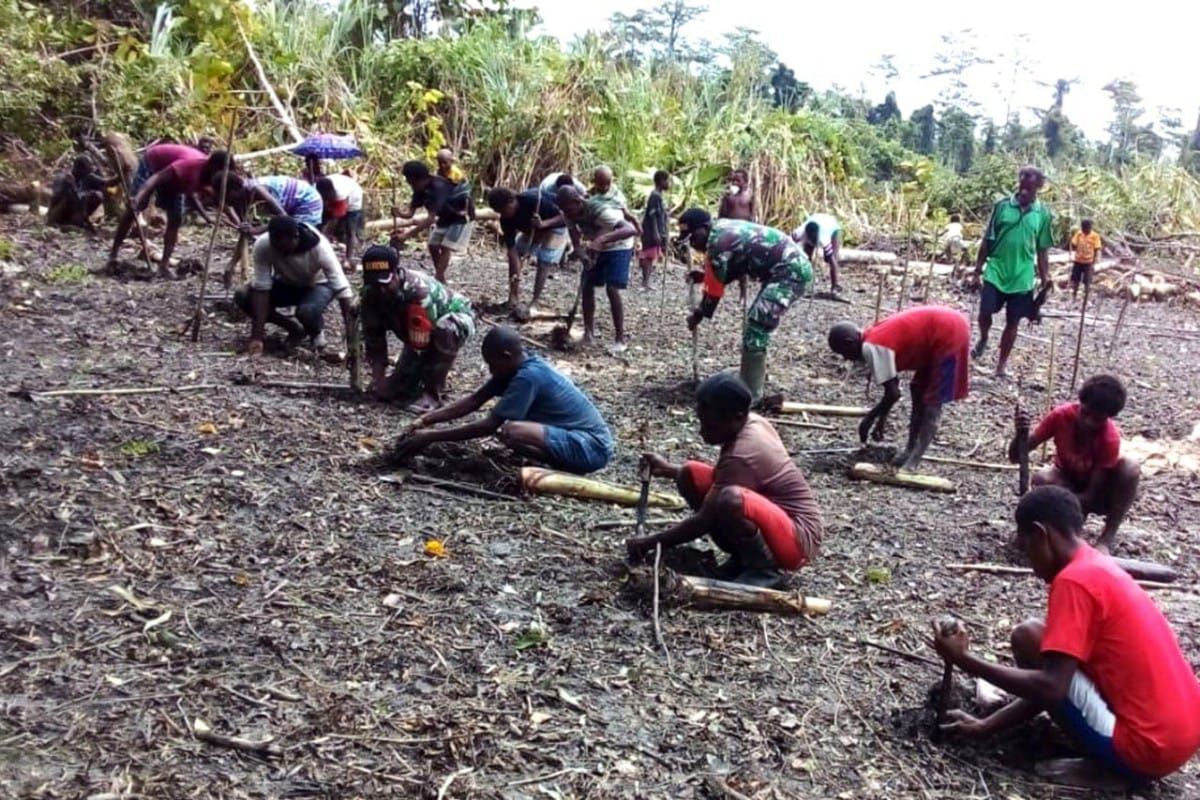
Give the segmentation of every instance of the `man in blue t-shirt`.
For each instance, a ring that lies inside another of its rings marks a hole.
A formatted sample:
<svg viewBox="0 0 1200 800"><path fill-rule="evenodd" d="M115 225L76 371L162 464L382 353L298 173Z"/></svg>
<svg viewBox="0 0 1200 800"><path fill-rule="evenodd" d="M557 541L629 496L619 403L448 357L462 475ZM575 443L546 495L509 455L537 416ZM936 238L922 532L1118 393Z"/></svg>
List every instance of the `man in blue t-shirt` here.
<svg viewBox="0 0 1200 800"><path fill-rule="evenodd" d="M525 354L520 337L509 327L496 327L488 333L482 344L482 355L493 377L475 392L450 404L422 415L400 439L393 454L398 461L411 457L432 443L475 439L493 435L518 454L545 462L557 468L579 474L594 472L606 466L614 455L614 443L610 429L590 399L569 379L539 357ZM486 416L469 424L438 430L420 430L436 424L461 418L477 410L494 397L500 398Z"/></svg>

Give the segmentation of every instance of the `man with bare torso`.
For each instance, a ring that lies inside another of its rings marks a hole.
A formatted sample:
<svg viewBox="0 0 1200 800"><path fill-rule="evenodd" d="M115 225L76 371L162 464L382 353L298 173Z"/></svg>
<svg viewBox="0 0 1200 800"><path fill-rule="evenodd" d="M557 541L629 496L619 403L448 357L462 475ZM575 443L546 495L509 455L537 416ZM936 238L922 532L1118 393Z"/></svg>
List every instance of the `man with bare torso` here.
<svg viewBox="0 0 1200 800"><path fill-rule="evenodd" d="M741 220L758 223L758 216L755 198L750 186L748 173L744 168L734 169L730 176L730 183L718 209L718 219L728 219ZM738 281L739 295L744 307L747 296L748 276L742 276Z"/></svg>

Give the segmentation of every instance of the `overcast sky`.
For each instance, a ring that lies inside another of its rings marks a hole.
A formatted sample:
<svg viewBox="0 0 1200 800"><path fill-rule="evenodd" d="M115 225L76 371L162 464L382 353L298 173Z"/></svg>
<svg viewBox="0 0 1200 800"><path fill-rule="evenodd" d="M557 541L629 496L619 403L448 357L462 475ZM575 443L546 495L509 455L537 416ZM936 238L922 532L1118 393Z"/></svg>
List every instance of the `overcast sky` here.
<svg viewBox="0 0 1200 800"><path fill-rule="evenodd" d="M915 108L936 99L942 84L920 78L932 68L944 34L972 29L981 51L998 60L994 65L977 67L967 76L972 92L983 104L983 112L1001 122L1009 104L1022 111L1026 124L1034 118L1025 108L1049 106L1053 91L1037 82L1053 83L1058 78L1080 80L1066 99L1065 113L1092 138L1108 138L1104 130L1111 117L1111 103L1102 87L1117 77L1136 82L1147 110L1145 121L1158 121L1160 107L1177 109L1186 130L1193 130L1200 107L1200 83L1191 67L1199 45L1194 35L1200 14L1192 3L1149 0L1127 3L1060 1L990 3L937 0L904 3L885 0L843 0L821 4L768 0L710 0L708 12L684 30L688 38L717 40L738 26L756 29L798 77L819 90L838 86L857 96L863 91L875 102L881 101L887 88L894 89L905 117ZM613 11L631 12L654 4L643 0L521 0L517 5L537 5L544 21L543 31L567 43L588 29L603 30ZM883 54L892 54L900 75L889 84L869 72ZM1013 81L1013 55L1019 52L1031 73Z"/></svg>

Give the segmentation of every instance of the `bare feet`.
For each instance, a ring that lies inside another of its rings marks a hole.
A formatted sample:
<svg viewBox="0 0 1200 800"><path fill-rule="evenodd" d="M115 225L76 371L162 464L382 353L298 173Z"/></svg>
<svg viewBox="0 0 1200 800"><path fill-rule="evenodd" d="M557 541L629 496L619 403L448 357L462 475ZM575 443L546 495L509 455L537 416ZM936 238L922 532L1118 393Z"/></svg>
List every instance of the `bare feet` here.
<svg viewBox="0 0 1200 800"><path fill-rule="evenodd" d="M1136 786L1134 782L1107 770L1097 762L1084 758L1063 758L1039 762L1035 766L1035 772L1040 776L1056 784L1109 791L1127 791Z"/></svg>
<svg viewBox="0 0 1200 800"><path fill-rule="evenodd" d="M435 396L430 393L425 392L416 400L407 407L407 410L419 415L424 414L441 406L440 400Z"/></svg>

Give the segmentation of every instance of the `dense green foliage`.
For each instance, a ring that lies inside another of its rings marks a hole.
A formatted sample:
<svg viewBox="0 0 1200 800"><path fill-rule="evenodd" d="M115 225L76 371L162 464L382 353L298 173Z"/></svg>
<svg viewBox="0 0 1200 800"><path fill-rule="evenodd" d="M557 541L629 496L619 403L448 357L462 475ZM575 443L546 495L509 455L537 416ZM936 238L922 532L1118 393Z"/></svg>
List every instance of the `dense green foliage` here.
<svg viewBox="0 0 1200 800"><path fill-rule="evenodd" d="M235 0L181 0L143 8L133 24L114 23L92 4L55 11L45 4L0 0L0 130L51 159L67 150L76 136L103 130L126 130L136 139L223 134L231 113L238 112L238 150L247 151L289 141L247 58L243 37L251 42L274 86L302 127L353 132L372 156L360 170L377 189L389 186L401 160L429 153L444 143L456 149L478 185L526 185L550 170L610 163L635 197L647 190L652 170L665 167L677 176L676 202L713 203L731 166L748 167L769 220L786 225L818 207L840 214L859 238L874 232L930 233L955 211L977 221L1012 184L1017 164L1035 161L1052 176L1047 193L1063 228L1085 213L1094 216L1102 230L1151 236L1200 227L1200 183L1192 176L1200 135L1180 134L1178 165L1165 160L1171 144L1141 122L1136 87L1124 83L1111 86L1115 111L1110 143L1088 144L1063 110L1070 83L1059 81L1037 126L980 124L968 101L958 97L903 114L894 94L877 105L836 93L817 93L748 31L736 31L725 44L692 43L683 29L697 11L678 0L614 20L614 33L584 36L568 47L526 34L534 15L497 3L384 0L344 0L336 8L311 0L262 0L251 7Z"/></svg>

